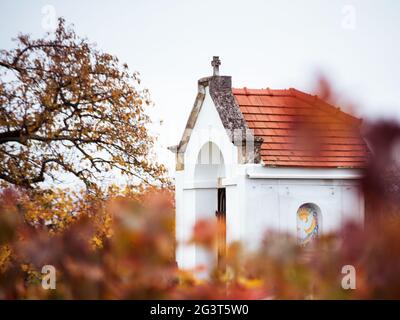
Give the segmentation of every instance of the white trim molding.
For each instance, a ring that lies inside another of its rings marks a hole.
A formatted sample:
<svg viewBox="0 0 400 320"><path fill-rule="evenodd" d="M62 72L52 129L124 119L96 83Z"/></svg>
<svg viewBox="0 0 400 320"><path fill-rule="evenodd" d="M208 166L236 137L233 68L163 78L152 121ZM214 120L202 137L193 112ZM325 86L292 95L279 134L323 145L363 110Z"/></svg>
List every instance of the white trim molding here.
<svg viewBox="0 0 400 320"><path fill-rule="evenodd" d="M237 179L235 178L220 178L216 181L212 180L190 181L186 182L183 187L184 190L199 189L209 189L222 188L228 186L233 186L237 185Z"/></svg>
<svg viewBox="0 0 400 320"><path fill-rule="evenodd" d="M247 168L246 175L251 179L363 179L363 171L359 169L337 168L297 168L267 167L260 165L253 165Z"/></svg>
<svg viewBox="0 0 400 320"><path fill-rule="evenodd" d="M185 190L196 189L211 189L218 188L218 184L216 181L212 180L203 180L201 181L192 181L184 183L183 189Z"/></svg>

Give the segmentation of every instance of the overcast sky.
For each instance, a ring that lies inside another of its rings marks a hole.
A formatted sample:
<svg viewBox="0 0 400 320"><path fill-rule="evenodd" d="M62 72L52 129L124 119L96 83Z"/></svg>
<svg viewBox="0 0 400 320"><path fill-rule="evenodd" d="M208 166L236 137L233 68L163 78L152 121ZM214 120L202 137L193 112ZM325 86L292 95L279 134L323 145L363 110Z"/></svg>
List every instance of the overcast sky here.
<svg viewBox="0 0 400 320"><path fill-rule="evenodd" d="M151 92L155 107L151 114L155 122L164 121L159 129L162 147L178 143L196 95L198 78L212 74L210 62L213 55L219 55L222 61L221 74L233 76L234 87L264 88L268 87L276 89L293 87L311 93L316 87L317 74L322 73L330 79L339 97L338 104L352 102L362 107L357 111L360 116L376 118L380 116L400 118L400 0L388 1L334 1L330 0L276 1L217 1L213 0L181 1L83 1L34 1L0 0L0 49L12 48L11 38L20 33L30 33L35 37L43 35L51 25L51 16L53 11L75 25L76 32L94 42L104 51L117 55L122 62L127 62L131 69L139 71L144 84ZM162 149L160 153L162 161L171 166L173 162L172 154Z"/></svg>

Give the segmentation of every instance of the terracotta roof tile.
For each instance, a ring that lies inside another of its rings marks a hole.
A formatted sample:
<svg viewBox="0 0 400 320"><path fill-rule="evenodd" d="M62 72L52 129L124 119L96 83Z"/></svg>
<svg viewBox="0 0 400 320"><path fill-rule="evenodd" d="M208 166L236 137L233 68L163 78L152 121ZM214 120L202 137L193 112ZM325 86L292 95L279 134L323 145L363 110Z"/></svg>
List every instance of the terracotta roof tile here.
<svg viewBox="0 0 400 320"><path fill-rule="evenodd" d="M239 89L233 89L233 93L248 125L255 135L264 139L261 148L261 156L264 164L268 166L332 167L364 168L367 162L369 151L359 132L360 120L345 113L315 96L300 91L292 88L287 90L255 89L243 88Z"/></svg>

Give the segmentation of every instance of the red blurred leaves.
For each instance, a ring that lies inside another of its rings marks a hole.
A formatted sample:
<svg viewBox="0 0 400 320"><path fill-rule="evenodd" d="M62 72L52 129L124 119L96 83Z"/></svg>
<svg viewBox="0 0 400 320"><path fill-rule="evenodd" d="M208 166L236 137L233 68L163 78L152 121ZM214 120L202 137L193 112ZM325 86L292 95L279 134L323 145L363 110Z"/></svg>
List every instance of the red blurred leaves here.
<svg viewBox="0 0 400 320"><path fill-rule="evenodd" d="M216 243L218 231L218 224L216 220L215 221L211 220L199 220L195 225L193 230L192 241L193 242L202 245L207 248L212 249L214 248Z"/></svg>

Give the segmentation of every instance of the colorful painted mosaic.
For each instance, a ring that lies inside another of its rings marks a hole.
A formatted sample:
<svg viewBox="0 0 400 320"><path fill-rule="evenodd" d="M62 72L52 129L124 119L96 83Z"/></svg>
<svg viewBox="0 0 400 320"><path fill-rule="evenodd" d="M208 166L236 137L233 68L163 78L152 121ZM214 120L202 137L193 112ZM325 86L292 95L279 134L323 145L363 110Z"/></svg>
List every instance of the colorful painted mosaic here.
<svg viewBox="0 0 400 320"><path fill-rule="evenodd" d="M309 204L305 204L300 207L297 213L297 228L298 240L301 245L305 245L318 236L319 225L318 216L318 210L315 205Z"/></svg>

